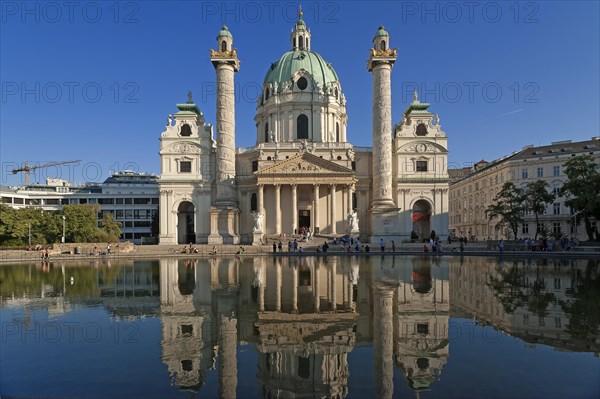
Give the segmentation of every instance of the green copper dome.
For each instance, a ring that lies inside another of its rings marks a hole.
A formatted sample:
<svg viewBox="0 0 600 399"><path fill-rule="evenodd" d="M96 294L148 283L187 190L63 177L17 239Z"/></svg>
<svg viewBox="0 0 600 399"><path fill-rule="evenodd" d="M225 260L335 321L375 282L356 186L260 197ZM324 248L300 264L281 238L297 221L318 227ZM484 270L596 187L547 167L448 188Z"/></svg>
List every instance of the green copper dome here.
<svg viewBox="0 0 600 399"><path fill-rule="evenodd" d="M320 83L322 87L330 83L339 81L338 75L330 64L323 59L318 53L308 50L297 50L284 53L278 61L272 64L264 79L264 83L272 83L277 82L280 91L284 83L290 81L293 74L303 69L312 75L317 83Z"/></svg>
<svg viewBox="0 0 600 399"><path fill-rule="evenodd" d="M375 37L382 36L389 36L388 32L385 29L383 25L380 25L377 32L376 33Z"/></svg>
<svg viewBox="0 0 600 399"><path fill-rule="evenodd" d="M218 38L220 36L227 36L232 37L231 33L229 31L227 26L225 24L221 29L218 34Z"/></svg>

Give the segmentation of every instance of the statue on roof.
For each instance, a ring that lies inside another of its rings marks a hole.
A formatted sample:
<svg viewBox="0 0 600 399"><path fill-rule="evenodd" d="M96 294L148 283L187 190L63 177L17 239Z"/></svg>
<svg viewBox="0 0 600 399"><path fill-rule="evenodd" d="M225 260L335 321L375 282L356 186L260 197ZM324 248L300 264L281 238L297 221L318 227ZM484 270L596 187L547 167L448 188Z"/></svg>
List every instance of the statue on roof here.
<svg viewBox="0 0 600 399"><path fill-rule="evenodd" d="M193 104L192 96L192 92L190 91L188 91L187 96L187 103L191 104L192 102Z"/></svg>

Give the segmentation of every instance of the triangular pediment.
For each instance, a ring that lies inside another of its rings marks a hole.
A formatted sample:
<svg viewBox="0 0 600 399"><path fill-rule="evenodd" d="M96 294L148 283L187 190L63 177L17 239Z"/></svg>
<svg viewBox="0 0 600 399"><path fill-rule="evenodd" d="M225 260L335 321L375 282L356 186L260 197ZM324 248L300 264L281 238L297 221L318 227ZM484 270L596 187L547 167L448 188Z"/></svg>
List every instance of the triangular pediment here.
<svg viewBox="0 0 600 399"><path fill-rule="evenodd" d="M260 169L255 174L262 177L269 176L301 175L314 176L328 176L353 177L355 173L350 169L319 157L307 152L302 152L288 159L284 160Z"/></svg>

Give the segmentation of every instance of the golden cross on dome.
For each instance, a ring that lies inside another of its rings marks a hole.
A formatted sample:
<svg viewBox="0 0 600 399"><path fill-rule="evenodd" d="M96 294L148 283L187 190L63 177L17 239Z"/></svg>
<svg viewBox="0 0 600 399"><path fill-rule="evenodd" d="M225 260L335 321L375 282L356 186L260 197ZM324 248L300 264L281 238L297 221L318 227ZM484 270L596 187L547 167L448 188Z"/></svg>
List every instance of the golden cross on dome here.
<svg viewBox="0 0 600 399"><path fill-rule="evenodd" d="M302 19L303 14L302 11L302 7L300 3L299 6L299 11L298 13L299 19Z"/></svg>

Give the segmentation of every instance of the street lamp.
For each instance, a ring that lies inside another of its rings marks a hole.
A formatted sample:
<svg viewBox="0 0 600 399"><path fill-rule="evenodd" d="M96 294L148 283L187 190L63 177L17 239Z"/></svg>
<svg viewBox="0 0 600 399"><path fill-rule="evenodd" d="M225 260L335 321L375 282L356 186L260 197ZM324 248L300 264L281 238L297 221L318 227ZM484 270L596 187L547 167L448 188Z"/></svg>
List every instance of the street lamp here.
<svg viewBox="0 0 600 399"><path fill-rule="evenodd" d="M62 218L63 220L63 226L62 241L63 245L66 241L65 233L66 229L65 230L66 225L65 224L66 218L63 214Z"/></svg>

